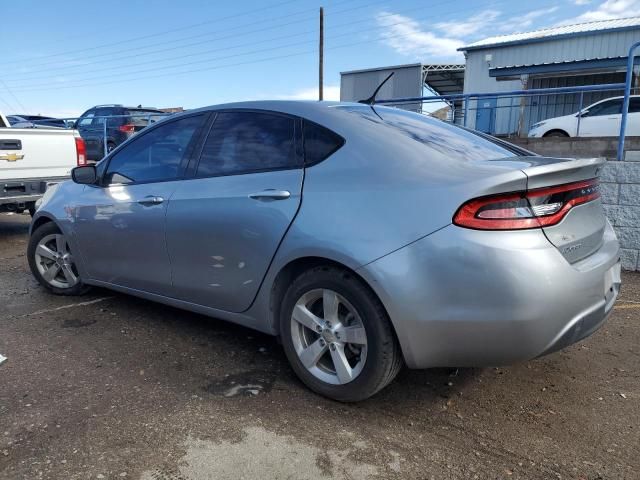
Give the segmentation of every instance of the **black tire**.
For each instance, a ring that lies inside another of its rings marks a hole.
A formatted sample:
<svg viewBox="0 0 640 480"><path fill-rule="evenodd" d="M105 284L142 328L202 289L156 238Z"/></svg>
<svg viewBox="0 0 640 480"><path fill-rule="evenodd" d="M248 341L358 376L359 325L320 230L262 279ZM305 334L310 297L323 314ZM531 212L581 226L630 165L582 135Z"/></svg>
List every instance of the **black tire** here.
<svg viewBox="0 0 640 480"><path fill-rule="evenodd" d="M56 234L61 234L60 229L52 222L48 222L37 228L32 234L29 240L27 253L29 266L33 275L43 287L53 294L65 296L77 296L85 294L90 290L90 286L84 284L80 278L78 283L68 288L60 288L52 285L44 279L36 264L36 249L40 240L49 235Z"/></svg>
<svg viewBox="0 0 640 480"><path fill-rule="evenodd" d="M30 203L27 208L30 215L32 217L34 216L36 212L36 208L35 203Z"/></svg>
<svg viewBox="0 0 640 480"><path fill-rule="evenodd" d="M286 355L294 371L304 384L316 393L341 402L356 402L369 398L390 383L396 376L403 365L403 361L399 345L386 311L378 298L362 280L349 271L331 266L318 266L304 272L293 281L285 293L280 311L280 330L283 347ZM340 295L355 308L365 329L367 340L367 350L366 359L359 375L349 382L339 385L332 384L321 380L315 376L303 365L293 344L292 336L291 317L297 301L306 293L318 289L330 289Z"/></svg>
<svg viewBox="0 0 640 480"><path fill-rule="evenodd" d="M551 137L564 138L568 138L569 136L567 133L559 130L555 130L549 132L542 136L545 137Z"/></svg>

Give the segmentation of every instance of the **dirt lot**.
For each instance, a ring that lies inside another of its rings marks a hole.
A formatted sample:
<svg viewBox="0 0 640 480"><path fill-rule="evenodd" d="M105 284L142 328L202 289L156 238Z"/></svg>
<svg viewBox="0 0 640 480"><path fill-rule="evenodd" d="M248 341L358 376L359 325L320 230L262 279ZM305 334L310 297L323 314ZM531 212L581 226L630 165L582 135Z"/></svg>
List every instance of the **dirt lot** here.
<svg viewBox="0 0 640 480"><path fill-rule="evenodd" d="M311 394L294 378L275 339L237 326L100 289L83 298L52 297L44 292L29 274L25 254L29 217L22 215L0 216L0 352L9 358L0 368L0 479L134 478L164 480L252 478L270 479L461 478L591 479L640 478L640 275L626 273L621 298L609 323L588 340L552 356L508 368L451 370L403 371L393 384L371 400L357 405L342 405Z"/></svg>

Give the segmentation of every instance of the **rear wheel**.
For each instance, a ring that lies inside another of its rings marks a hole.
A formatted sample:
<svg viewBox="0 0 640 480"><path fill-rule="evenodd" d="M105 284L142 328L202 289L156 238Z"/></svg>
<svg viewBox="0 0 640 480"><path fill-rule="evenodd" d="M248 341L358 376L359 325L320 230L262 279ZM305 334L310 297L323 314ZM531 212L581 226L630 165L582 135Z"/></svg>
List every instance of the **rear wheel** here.
<svg viewBox="0 0 640 480"><path fill-rule="evenodd" d="M49 222L36 229L30 238L28 249L28 260L31 271L41 285L54 294L63 295L80 295L86 293L90 287L83 284L75 264L75 260L65 237L53 222Z"/></svg>
<svg viewBox="0 0 640 480"><path fill-rule="evenodd" d="M401 368L402 360L399 346L385 310L375 295L359 278L347 271L332 267L316 267L304 273L295 279L285 294L281 310L280 328L284 349L293 369L301 380L315 392L339 401L352 402L368 398L391 382Z"/></svg>

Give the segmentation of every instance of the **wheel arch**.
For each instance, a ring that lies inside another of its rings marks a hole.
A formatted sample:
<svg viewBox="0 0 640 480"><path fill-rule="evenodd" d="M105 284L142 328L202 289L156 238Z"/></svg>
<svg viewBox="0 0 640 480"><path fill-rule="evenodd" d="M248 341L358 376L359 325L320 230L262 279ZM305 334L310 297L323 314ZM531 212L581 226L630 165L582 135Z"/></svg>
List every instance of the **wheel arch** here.
<svg viewBox="0 0 640 480"><path fill-rule="evenodd" d="M30 226L29 234L31 235L36 230L46 223L54 223L61 232L62 230L55 220L47 214L41 213L34 218Z"/></svg>
<svg viewBox="0 0 640 480"><path fill-rule="evenodd" d="M546 137L550 136L554 133L558 133L564 135L562 136L570 137L569 133L565 130L561 128L552 128L544 133L542 136L543 138Z"/></svg>
<svg viewBox="0 0 640 480"><path fill-rule="evenodd" d="M279 322L281 303L288 287L293 279L306 270L317 267L322 266L338 268L358 278L371 292L378 300L384 309L390 322L393 333L398 340L398 336L393 321L389 315L388 310L380 297L365 278L352 268L338 261L326 257L316 256L307 256L294 259L285 264L279 271L272 282L269 303L270 320L271 326L276 335L279 335Z"/></svg>

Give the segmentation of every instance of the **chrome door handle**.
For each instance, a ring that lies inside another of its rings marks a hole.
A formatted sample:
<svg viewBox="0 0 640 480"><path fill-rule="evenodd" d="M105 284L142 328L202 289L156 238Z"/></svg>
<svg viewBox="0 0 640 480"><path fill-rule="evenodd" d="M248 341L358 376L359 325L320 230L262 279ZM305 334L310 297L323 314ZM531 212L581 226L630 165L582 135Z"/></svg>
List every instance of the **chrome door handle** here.
<svg viewBox="0 0 640 480"><path fill-rule="evenodd" d="M291 195L290 191L282 190L268 189L263 191L255 193L249 195L249 198L257 200L283 200L288 199Z"/></svg>
<svg viewBox="0 0 640 480"><path fill-rule="evenodd" d="M144 206L150 206L162 204L164 200L162 197L158 196L149 195L138 201L137 203Z"/></svg>

